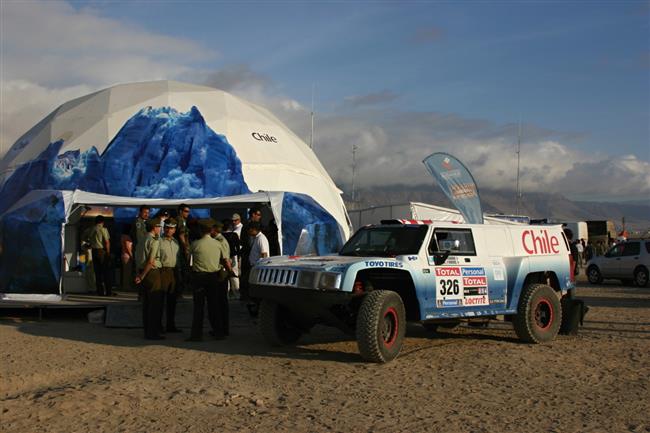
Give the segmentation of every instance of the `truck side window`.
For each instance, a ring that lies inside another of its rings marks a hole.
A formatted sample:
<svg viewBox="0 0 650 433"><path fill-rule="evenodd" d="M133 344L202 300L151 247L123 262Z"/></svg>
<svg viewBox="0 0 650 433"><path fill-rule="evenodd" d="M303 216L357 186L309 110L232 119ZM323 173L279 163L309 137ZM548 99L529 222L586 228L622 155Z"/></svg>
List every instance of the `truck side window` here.
<svg viewBox="0 0 650 433"><path fill-rule="evenodd" d="M451 251L450 255L476 256L476 252L472 234L470 229L435 228L434 234L428 247L428 253L432 256L434 252Z"/></svg>

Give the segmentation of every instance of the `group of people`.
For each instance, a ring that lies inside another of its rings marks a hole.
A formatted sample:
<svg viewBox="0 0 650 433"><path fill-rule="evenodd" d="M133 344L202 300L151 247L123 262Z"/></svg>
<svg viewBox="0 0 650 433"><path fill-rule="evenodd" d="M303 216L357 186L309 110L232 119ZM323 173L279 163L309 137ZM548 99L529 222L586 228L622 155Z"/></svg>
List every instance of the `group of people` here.
<svg viewBox="0 0 650 433"><path fill-rule="evenodd" d="M590 241L586 241L582 238L574 240L573 237L573 233L569 228L564 228L564 232L569 242L571 254L574 264L574 272L576 276L579 273L581 268L585 267L589 261L594 257L604 255L608 250L610 248L615 245L615 241L613 239L609 239L607 243L603 240L599 240L595 242Z"/></svg>
<svg viewBox="0 0 650 433"><path fill-rule="evenodd" d="M238 298L248 303L249 311L254 312L256 303L249 298L248 277L253 266L261 258L279 254L279 246L272 248L261 224L262 210L257 207L250 209L248 221L243 223L239 214L233 214L232 218L221 221L190 219L190 207L182 203L178 208L175 217L171 217L168 211L162 210L150 219L150 209L147 205L140 206L137 217L133 224L124 226L120 240L122 273L121 284L123 289L136 288L141 303L145 339L155 340L164 339L163 333L181 332L175 322L177 300L186 292L191 291L193 295L193 314L190 341L202 341L204 313L206 306L213 339L225 339L229 334L229 298ZM82 237L92 251L93 267L98 295L111 295L110 236L106 227L104 216L96 216L94 225ZM166 318L166 326L162 326L163 310Z"/></svg>
<svg viewBox="0 0 650 433"><path fill-rule="evenodd" d="M191 289L193 296L193 311L191 331L188 341L201 341L203 337L204 310L206 309L211 329L210 335L216 339L226 339L229 334L229 315L228 294L248 300L248 275L256 260L270 255L269 244L261 228L261 208L250 209L250 220L243 224L239 215L235 214L229 219L220 222L211 219L189 220L190 208L185 205L180 205L176 218L172 218L163 213L150 220L148 207L142 206L134 225L134 232L131 237L135 245L135 282L141 295L145 338L155 340L164 339L163 332L180 332L175 323L176 302L186 288ZM162 327L161 319L164 307L166 312L166 328Z"/></svg>

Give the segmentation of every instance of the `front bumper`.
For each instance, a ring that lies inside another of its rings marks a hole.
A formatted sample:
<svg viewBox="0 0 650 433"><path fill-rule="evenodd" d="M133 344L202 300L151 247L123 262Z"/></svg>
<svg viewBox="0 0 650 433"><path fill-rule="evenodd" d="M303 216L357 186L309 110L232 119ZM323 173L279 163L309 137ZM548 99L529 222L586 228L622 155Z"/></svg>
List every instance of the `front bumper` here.
<svg viewBox="0 0 650 433"><path fill-rule="evenodd" d="M348 331L351 311L355 310L351 307L357 298L349 292L343 292L339 290L328 290L304 289L293 287L270 286L251 284L250 289L250 297L270 300L284 306L303 321L314 323L324 323Z"/></svg>

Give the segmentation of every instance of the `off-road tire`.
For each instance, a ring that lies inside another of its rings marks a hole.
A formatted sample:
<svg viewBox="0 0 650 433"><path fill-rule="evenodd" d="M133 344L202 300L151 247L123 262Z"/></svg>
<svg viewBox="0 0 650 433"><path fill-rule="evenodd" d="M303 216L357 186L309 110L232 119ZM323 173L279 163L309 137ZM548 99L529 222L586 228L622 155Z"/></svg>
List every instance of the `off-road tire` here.
<svg viewBox="0 0 650 433"><path fill-rule="evenodd" d="M357 315L356 332L358 346L360 354L365 360L378 363L389 362L398 356L402 346L406 330L405 309L401 297L393 291L377 290L369 293L364 297Z"/></svg>
<svg viewBox="0 0 650 433"><path fill-rule="evenodd" d="M603 279L602 275L600 271L596 265L590 265L587 270L587 277L590 283L593 284L598 284L602 283Z"/></svg>
<svg viewBox="0 0 650 433"><path fill-rule="evenodd" d="M291 324L289 310L279 304L270 300L263 299L260 305L259 312L259 328L261 333L267 342L273 346L284 346L294 344L300 338L302 334L301 330Z"/></svg>
<svg viewBox="0 0 650 433"><path fill-rule="evenodd" d="M523 341L529 343L543 343L551 341L555 338L559 331L562 321L562 309L561 304L554 290L549 286L542 284L532 284L525 287L520 296L518 307L518 311L513 321L514 329L518 337Z"/></svg>
<svg viewBox="0 0 650 433"><path fill-rule="evenodd" d="M648 285L649 277L648 269L643 266L639 266L635 271L634 276L634 281L637 286L641 287L645 287Z"/></svg>

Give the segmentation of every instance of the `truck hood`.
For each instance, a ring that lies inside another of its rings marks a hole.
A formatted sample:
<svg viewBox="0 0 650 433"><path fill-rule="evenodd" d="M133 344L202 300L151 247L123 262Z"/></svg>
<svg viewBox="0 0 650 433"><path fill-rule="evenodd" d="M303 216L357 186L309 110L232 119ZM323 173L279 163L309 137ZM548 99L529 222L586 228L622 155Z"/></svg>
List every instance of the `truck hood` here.
<svg viewBox="0 0 650 433"><path fill-rule="evenodd" d="M320 269L330 271L342 270L347 267L355 263L367 261L369 259L365 257L339 256L284 256L267 258L259 261L255 266L278 266L299 268L306 269Z"/></svg>

